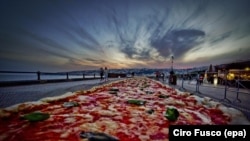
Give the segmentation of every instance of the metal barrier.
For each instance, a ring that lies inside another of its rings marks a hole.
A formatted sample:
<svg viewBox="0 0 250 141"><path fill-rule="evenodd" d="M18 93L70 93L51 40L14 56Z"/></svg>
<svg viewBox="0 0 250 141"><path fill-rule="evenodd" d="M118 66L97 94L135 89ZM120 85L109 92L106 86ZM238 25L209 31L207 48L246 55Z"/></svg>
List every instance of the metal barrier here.
<svg viewBox="0 0 250 141"><path fill-rule="evenodd" d="M80 73L64 72L57 73L45 72L39 72L41 71L33 72L27 72L11 71L0 71L0 74L21 74L19 75L24 74L33 74L37 76L37 79L35 79L39 81L42 80L41 77L43 74L44 76L51 75L57 76L59 75L63 76L63 75L65 76L65 80L69 80L70 79L69 76L82 76L82 79L85 79L86 78L86 74L84 73L82 73L78 72ZM96 74L94 73L90 74L87 75L91 76L91 74L93 78L96 78ZM47 79L42 79L45 80ZM1 79L0 81L1 83ZM16 81L15 79L14 81Z"/></svg>
<svg viewBox="0 0 250 141"><path fill-rule="evenodd" d="M207 96L219 101L228 106L233 107L243 112L247 117L250 121L250 89L243 85L239 79L235 81L235 85L231 85L232 83L226 80L225 79L224 85L219 85L221 84L216 85L204 84L200 84L199 81L193 80L191 80L192 84L188 82L182 78L178 80L178 85L176 88L182 91L187 91L202 96ZM214 93L207 93L209 92L216 92Z"/></svg>
<svg viewBox="0 0 250 141"><path fill-rule="evenodd" d="M0 87L11 86L20 85L48 83L74 81L78 81L96 79L100 79L101 77L99 73L99 70L91 70L93 71L75 72L58 72L54 73L50 72L39 72L41 71L34 72L30 72L10 71L0 71ZM108 73L108 77L110 78L114 78L127 77L126 74L122 73Z"/></svg>
<svg viewBox="0 0 250 141"><path fill-rule="evenodd" d="M9 71L0 71L0 87L13 86L24 85L39 84L50 83L61 82L78 81L94 79L99 79L100 77L94 73L85 73L81 72L77 73L71 72L61 72L57 73L45 72L36 71L38 72L27 72Z"/></svg>
<svg viewBox="0 0 250 141"><path fill-rule="evenodd" d="M216 89L220 89L224 89L224 95L223 99L221 99L221 101L225 101L231 103L231 102L227 97L227 92L235 92L236 94L236 96L234 102L238 102L241 103L241 99L240 101L239 96L240 93L249 94L250 96L250 89L249 89L241 83L239 79L235 82L237 87L236 86L235 90L229 90L229 89L231 85L231 83L226 80L225 79L225 83L224 88L222 88L223 86L224 85L219 85L218 83L218 85L222 87L207 86L202 86L201 83L198 81L196 81L195 88L195 93L197 93L201 94L200 89L201 86L204 87L211 87ZM184 81L185 81L182 77L180 90L187 90L184 86ZM248 91L249 92L244 92L240 91L240 87L244 88L243 89Z"/></svg>

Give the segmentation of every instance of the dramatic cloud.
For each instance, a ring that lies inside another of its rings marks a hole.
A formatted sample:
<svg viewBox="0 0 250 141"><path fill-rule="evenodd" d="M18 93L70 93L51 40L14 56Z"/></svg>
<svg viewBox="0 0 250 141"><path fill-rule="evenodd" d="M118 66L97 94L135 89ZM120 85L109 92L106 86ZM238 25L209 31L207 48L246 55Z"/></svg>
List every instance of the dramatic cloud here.
<svg viewBox="0 0 250 141"><path fill-rule="evenodd" d="M180 57L184 54L190 49L203 42L205 34L203 31L196 30L192 29L185 29L183 30L175 30L171 31L163 36L163 38L160 38L152 39L151 43L153 47L155 47L162 56L169 57L170 54L174 55L176 58Z"/></svg>
<svg viewBox="0 0 250 141"><path fill-rule="evenodd" d="M250 49L250 12L248 0L225 0L215 1L207 0L203 1L197 0L188 0L184 1L178 0L147 0L143 1L137 0L133 0L119 1L115 0L55 1L33 1L29 0L19 1L10 1L4 0L0 2L0 15L1 19L0 28L0 70L11 70L30 71L34 70L49 71L68 71L73 70L96 69L102 66L107 66L110 68L132 68L136 67L159 68L170 68L170 58L173 54L175 61L175 67L189 67L213 64L227 63L237 60L244 60L249 59Z"/></svg>

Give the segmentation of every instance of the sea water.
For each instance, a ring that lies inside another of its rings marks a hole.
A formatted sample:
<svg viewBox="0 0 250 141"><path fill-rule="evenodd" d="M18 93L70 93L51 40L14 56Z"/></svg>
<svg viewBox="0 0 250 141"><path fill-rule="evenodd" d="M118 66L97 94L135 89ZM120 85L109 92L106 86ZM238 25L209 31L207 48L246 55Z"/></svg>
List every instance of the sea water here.
<svg viewBox="0 0 250 141"><path fill-rule="evenodd" d="M0 73L0 82L13 81L19 81L38 80L37 74L35 73ZM67 75L65 74L42 74L41 72L40 79L41 80L51 80L56 79L54 80L59 79L67 79ZM70 74L68 75L69 79L74 79L78 78L80 79L84 77L82 76L84 75ZM89 74L84 76L86 78L93 78L94 76L95 75L91 74ZM97 75L95 77L99 77L101 76Z"/></svg>

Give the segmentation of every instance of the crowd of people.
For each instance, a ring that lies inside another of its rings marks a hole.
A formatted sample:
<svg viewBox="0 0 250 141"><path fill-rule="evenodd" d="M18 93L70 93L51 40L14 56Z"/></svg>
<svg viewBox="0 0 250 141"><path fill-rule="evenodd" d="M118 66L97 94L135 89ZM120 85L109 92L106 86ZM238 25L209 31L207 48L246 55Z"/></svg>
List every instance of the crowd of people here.
<svg viewBox="0 0 250 141"><path fill-rule="evenodd" d="M157 71L155 73L156 76L156 80L159 80L161 78L164 82L165 74L163 72Z"/></svg>
<svg viewBox="0 0 250 141"><path fill-rule="evenodd" d="M100 81L104 81L105 82L109 80L108 77L109 79L109 71L107 67L101 67L100 70ZM169 76L167 76L169 83L169 84L176 85L177 77L174 73L175 72L171 71ZM156 71L155 74L156 80L162 80L163 82L165 81L165 77L166 77L164 73L159 71ZM196 76L197 84L202 84L203 80L203 76L199 74ZM135 73L133 72L131 72L131 77L134 77ZM191 75L189 79L191 82Z"/></svg>

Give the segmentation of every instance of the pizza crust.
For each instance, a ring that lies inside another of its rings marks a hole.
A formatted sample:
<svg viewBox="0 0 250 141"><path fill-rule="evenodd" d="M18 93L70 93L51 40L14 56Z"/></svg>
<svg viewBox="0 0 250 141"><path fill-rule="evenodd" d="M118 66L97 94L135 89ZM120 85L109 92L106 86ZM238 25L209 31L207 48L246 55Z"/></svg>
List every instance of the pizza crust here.
<svg viewBox="0 0 250 141"><path fill-rule="evenodd" d="M45 102L50 102L59 100L72 96L76 94L77 93L68 92L59 96L47 97L40 99L40 101Z"/></svg>
<svg viewBox="0 0 250 141"><path fill-rule="evenodd" d="M31 101L33 102L28 102L16 104L5 108L4 109L0 109L0 118L5 118L10 116L14 113L16 113L30 108L40 105L45 105L49 104L41 101Z"/></svg>
<svg viewBox="0 0 250 141"><path fill-rule="evenodd" d="M223 106L225 105L221 105L217 108L223 111L224 113L225 114L230 116L231 120L229 123L229 124L234 125L234 124L237 125L237 124L240 125L250 125L250 122L242 112L234 108Z"/></svg>

